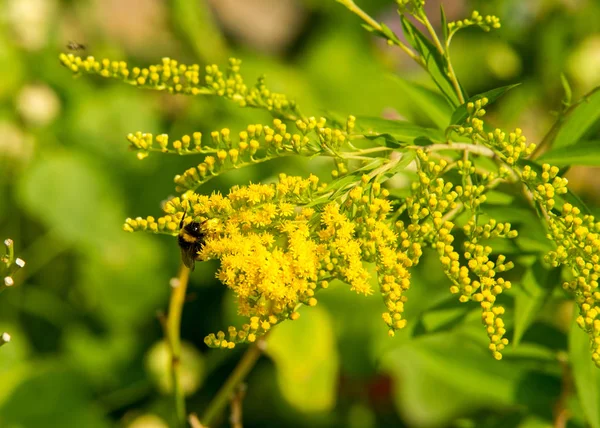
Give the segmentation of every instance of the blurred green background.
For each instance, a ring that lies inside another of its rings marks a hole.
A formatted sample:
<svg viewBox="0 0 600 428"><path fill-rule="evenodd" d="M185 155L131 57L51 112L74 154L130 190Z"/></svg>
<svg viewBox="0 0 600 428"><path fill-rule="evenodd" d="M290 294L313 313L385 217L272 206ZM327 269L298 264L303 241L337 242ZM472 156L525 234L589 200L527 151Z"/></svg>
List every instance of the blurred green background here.
<svg viewBox="0 0 600 428"><path fill-rule="evenodd" d="M332 0L171 0L0 0L0 238L14 238L17 254L28 263L15 278L17 285L0 294L0 332L9 331L13 342L0 348L0 427L161 427L173 425L172 397L168 394L167 356L156 312L167 308L170 278L176 273L180 258L175 238L121 232L124 218L160 214L160 202L174 193L173 176L195 163L191 158L154 156L139 162L127 149L126 134L137 131L178 135L227 127L236 133L250 123L270 122L265 112L239 108L220 99L172 96L89 77L75 78L59 64L58 55L71 40L87 46L82 54L127 61L131 65L148 65L167 55L186 63L225 63L228 56L243 58L242 72L249 82L266 73L268 86L297 100L305 114L341 113L401 118L433 126L413 102L409 80L431 87L427 77L405 57L365 32L356 18ZM250 375L244 406L244 426L251 427L446 427L542 427L552 423L552 407L561 395L561 368L554 355L566 347L570 316L569 304L556 304L556 313L539 319L514 355L496 363L489 355L477 308L454 303L433 255L426 255L415 273L406 313L411 327L391 340L381 319L382 304L379 297L357 297L339 283L321 295L318 308L304 309L300 321L279 326L272 337L270 350ZM466 17L473 8L502 18L502 29L490 34L467 30L456 37L452 50L457 73L470 95L518 81L524 84L507 95L492 110L492 121L506 128L521 127L530 141L539 141L551 124L562 97L560 72L567 74L577 98L600 83L600 3L593 0L510 0L452 1L444 3L449 20ZM231 295L214 279L215 263L197 264L183 316L184 362L189 411L201 414L240 357L244 347L231 351L207 350L202 338L237 321ZM279 173L328 176L331 164L288 158L227 174L199 189L203 192L226 191L233 184L270 180ZM587 169L574 169L568 178L593 208L597 207L597 177ZM400 32L393 1L367 0L357 3L392 28ZM438 23L439 2L429 2L433 22ZM576 411L568 426L585 426Z"/></svg>

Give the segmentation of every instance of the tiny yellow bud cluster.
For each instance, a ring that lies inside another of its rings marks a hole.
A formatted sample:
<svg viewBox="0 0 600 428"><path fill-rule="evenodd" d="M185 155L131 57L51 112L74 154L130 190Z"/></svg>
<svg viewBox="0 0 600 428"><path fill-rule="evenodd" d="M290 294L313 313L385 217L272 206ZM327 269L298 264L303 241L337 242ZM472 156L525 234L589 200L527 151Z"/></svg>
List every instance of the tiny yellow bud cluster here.
<svg viewBox="0 0 600 428"><path fill-rule="evenodd" d="M459 135L463 135L469 137L474 143L481 142L488 147L495 151L503 161L512 166L516 164L520 158L529 156L535 149L535 144L527 144L525 136L522 135L522 130L518 128L507 136L505 132L499 129L489 132L484 132L484 122L480 118L484 116L486 112L484 108L488 103L488 99L484 97L476 101L467 103L467 108L468 116L466 120L467 126L459 126L455 128Z"/></svg>
<svg viewBox="0 0 600 428"><path fill-rule="evenodd" d="M547 237L555 243L556 249L546 254L545 261L555 267L564 265L570 268L572 279L563 283L563 288L573 294L579 309L579 315L576 320L578 324L590 337L590 345L592 349L592 360L600 368L600 290L597 285L600 275L600 223L591 215L584 215L580 209L568 203L564 203L559 214L554 210L556 203L555 196L567 193L567 180L558 175L559 169L555 166L544 164L540 175L527 166L523 169L522 178L531 190L534 198L542 207L546 213L548 225L548 232Z"/></svg>
<svg viewBox="0 0 600 428"><path fill-rule="evenodd" d="M216 64L205 66L205 74L203 80L200 74L200 68L198 64L186 65L169 58L163 58L161 63L142 68L138 67L129 68L125 61L112 61L108 59L96 60L92 55L85 58L71 54L62 53L59 57L61 63L75 74L96 74L105 78L113 78L135 86L157 90L165 90L171 93L190 95L215 95L229 99L242 107L252 107L268 109L272 114L294 120L300 117L295 102L287 99L285 95L270 91L265 84L264 77L259 78L255 86L250 88L245 84L240 72L241 60L233 58L229 59L229 68L223 73Z"/></svg>
<svg viewBox="0 0 600 428"><path fill-rule="evenodd" d="M148 156L150 152L157 152L182 155L187 155L207 153L216 153L218 148L207 146L202 146L202 134L199 132L194 132L191 137L188 135L183 135L180 139L173 141L169 147L169 136L166 134L160 134L155 137L150 133L135 132L127 135L127 139L130 143L130 148L137 152L138 159L143 159Z"/></svg>
<svg viewBox="0 0 600 428"><path fill-rule="evenodd" d="M14 243L12 239L4 239L5 251L5 255L0 258L0 277L3 281L0 285L0 292L6 288L11 287L15 284L13 277L14 274L25 265L25 261L20 258L16 258L14 252Z"/></svg>
<svg viewBox="0 0 600 428"><path fill-rule="evenodd" d="M471 17L461 20L453 22L448 22L448 29L451 34L463 28L473 26L477 26L486 32L490 31L492 29L499 29L501 26L500 19L493 15L487 15L483 16L477 11L473 11Z"/></svg>
<svg viewBox="0 0 600 428"><path fill-rule="evenodd" d="M211 132L212 143L207 146L202 146L199 133L194 134L194 141L195 149L189 150L191 139L186 136L177 144L176 153L185 154L213 152L195 167L190 168L174 179L177 191L193 190L213 177L230 169L265 161L282 156L297 154L308 156L323 152L329 153L333 150L337 150L346 140L346 133L338 129L333 129L325 126L326 122L324 118L317 119L311 117L305 120L296 121L297 132L290 132L286 123L279 119L274 119L271 126L259 124L248 125L246 129L238 134L237 140L231 137L229 128ZM135 146L147 151L152 149L152 136L144 137L149 134L135 134L130 139ZM159 144L166 148L168 137L162 134Z"/></svg>

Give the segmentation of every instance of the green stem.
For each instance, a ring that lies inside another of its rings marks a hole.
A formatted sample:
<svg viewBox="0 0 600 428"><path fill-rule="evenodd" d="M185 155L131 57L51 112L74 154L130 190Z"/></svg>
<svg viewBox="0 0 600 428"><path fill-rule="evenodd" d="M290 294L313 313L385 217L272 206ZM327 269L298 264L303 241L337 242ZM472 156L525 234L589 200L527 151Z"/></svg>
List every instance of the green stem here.
<svg viewBox="0 0 600 428"><path fill-rule="evenodd" d="M359 17L366 23L371 27L376 30L381 32L382 28L380 24L372 18L351 0L336 0L340 3L343 4L346 8ZM399 47L416 62L421 66L426 67L421 57L417 55L407 46L399 41L395 40L390 40Z"/></svg>
<svg viewBox="0 0 600 428"><path fill-rule="evenodd" d="M216 419L222 412L224 408L233 395L236 387L243 381L255 364L262 353L266 344L265 336L257 339L257 342L250 346L225 383L218 392L209 405L201 419L203 425L208 427L212 426Z"/></svg>
<svg viewBox="0 0 600 428"><path fill-rule="evenodd" d="M172 290L169 306L169 310L166 322L166 333L171 353L171 371L173 383L176 412L178 426L182 427L186 427L186 411L185 396L182 383L181 374L181 340L180 333L182 310L185 299L187 285L189 279L190 269L182 264L177 281Z"/></svg>
<svg viewBox="0 0 600 428"><path fill-rule="evenodd" d="M447 70L447 75L451 82L458 98L460 103L464 104L465 100L456 75L453 68L452 64L450 60L449 53L442 45L436 33L427 17L423 11L421 17L423 25L424 24L432 38L432 40L438 51L446 60Z"/></svg>

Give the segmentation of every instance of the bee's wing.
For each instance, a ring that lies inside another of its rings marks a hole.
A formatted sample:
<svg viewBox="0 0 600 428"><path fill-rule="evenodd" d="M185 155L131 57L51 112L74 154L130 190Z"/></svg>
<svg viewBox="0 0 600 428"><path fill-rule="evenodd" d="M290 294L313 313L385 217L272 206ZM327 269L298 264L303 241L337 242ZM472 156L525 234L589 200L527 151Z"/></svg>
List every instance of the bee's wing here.
<svg viewBox="0 0 600 428"><path fill-rule="evenodd" d="M192 271L193 271L195 267L195 263L194 254L189 251L183 250L182 248L181 253L182 260L185 266L187 267Z"/></svg>

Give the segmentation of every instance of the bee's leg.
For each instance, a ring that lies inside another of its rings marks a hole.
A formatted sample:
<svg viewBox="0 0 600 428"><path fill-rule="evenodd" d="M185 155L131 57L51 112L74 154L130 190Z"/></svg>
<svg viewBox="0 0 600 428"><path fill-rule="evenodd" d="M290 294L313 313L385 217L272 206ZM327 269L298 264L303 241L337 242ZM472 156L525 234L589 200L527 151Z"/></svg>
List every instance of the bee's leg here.
<svg viewBox="0 0 600 428"><path fill-rule="evenodd" d="M182 229L184 224L184 220L186 216L186 211L184 211L182 217L180 221L179 228Z"/></svg>

